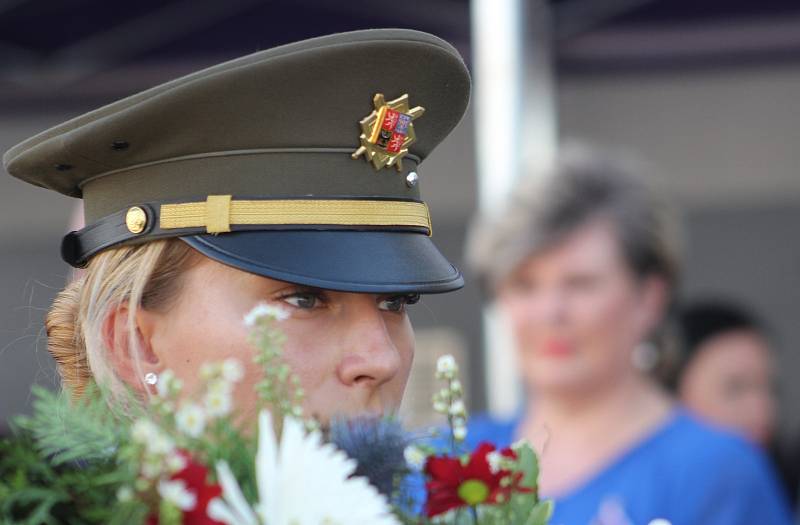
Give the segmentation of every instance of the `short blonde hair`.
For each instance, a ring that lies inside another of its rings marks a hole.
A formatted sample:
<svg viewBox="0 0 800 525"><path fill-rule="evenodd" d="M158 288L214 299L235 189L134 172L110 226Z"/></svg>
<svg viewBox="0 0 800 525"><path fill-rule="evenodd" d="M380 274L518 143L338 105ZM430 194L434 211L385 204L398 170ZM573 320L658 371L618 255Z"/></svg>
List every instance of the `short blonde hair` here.
<svg viewBox="0 0 800 525"><path fill-rule="evenodd" d="M69 284L56 298L47 315L45 324L48 337L48 350L57 362L63 385L78 398L93 381L118 397L128 387L110 366L108 356L109 349L104 338L104 324L112 310L126 304L131 313L142 307L156 310L166 308L179 295L184 271L201 256L188 245L178 239L166 239L138 245L113 248L100 253L91 260L83 276ZM129 346L136 368L141 371L134 315L128 315L130 337Z"/></svg>

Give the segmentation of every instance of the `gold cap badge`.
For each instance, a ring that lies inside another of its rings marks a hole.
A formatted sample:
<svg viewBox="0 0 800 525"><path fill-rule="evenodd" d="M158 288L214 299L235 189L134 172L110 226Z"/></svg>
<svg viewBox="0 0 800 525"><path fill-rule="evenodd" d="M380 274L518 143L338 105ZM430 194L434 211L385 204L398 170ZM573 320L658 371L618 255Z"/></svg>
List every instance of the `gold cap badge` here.
<svg viewBox="0 0 800 525"><path fill-rule="evenodd" d="M360 136L360 147L351 155L354 160L363 154L366 160L372 162L376 170L389 166L396 166L398 171L402 171L402 159L408 152L408 147L416 141L416 137L412 121L421 116L425 111L423 107L418 106L413 108L409 108L409 96L405 94L398 98L387 102L381 93L375 95L373 101L375 110L360 122L362 132Z"/></svg>

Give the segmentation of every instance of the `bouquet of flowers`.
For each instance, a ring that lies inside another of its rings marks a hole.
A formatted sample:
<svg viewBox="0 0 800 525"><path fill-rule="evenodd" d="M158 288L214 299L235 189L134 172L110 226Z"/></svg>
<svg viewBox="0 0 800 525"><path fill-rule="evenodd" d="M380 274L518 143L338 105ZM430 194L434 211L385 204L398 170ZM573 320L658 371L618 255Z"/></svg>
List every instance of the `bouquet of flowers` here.
<svg viewBox="0 0 800 525"><path fill-rule="evenodd" d="M129 399L124 415L109 409L106 392L92 387L78 400L35 387L34 415L15 419L14 438L0 442L0 523L74 523L186 525L455 524L496 524L545 525L552 511L551 502L540 500L537 493L538 459L529 444L522 442L501 450L485 442L472 451L463 451L467 418L456 363L450 355L439 359L436 376L446 385L434 396L434 408L447 416L447 430L443 436L415 441L391 418L360 418L334 421L325 430L302 414L303 393L298 379L282 359L283 335L275 326L286 314L273 306L260 305L245 318L263 377L256 387L260 405L255 429L233 407L232 391L243 376L243 364L233 359L201 366L202 386L198 392L185 392L181 381L169 370L160 375L156 392L145 407ZM425 496L408 489L414 476L424 479Z"/></svg>

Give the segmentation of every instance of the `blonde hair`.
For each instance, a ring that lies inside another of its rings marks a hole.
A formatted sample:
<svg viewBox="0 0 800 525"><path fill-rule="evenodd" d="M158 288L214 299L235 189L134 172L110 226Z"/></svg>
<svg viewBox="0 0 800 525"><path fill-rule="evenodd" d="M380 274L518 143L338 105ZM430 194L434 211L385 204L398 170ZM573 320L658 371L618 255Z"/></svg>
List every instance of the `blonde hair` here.
<svg viewBox="0 0 800 525"><path fill-rule="evenodd" d="M78 398L92 381L105 388L113 395L119 395L132 385L126 385L110 364L108 347L104 333L108 315L116 308L128 306L129 350L140 379L144 381L140 363L134 312L139 308L157 310L167 308L180 292L183 273L201 256L187 244L176 238L149 242L145 244L112 248L98 254L91 260L83 276L71 283L57 295L47 315L45 324L48 337L48 350L57 362L63 385Z"/></svg>

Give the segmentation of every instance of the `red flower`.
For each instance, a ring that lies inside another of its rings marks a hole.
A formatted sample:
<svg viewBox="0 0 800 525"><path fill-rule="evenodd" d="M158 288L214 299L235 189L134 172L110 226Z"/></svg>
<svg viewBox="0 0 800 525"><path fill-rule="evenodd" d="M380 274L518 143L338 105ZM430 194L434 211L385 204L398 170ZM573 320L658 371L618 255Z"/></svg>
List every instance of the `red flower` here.
<svg viewBox="0 0 800 525"><path fill-rule="evenodd" d="M492 471L487 456L497 449L492 445L483 441L471 455L467 463L463 464L459 459L446 456L431 456L426 461L425 472L430 479L426 482L427 498L425 506L426 516L432 517L456 508L486 504L496 504L508 499L512 492L528 492L532 489L520 487L522 473L516 473L503 469ZM516 459L516 455L509 447L499 451L501 455L511 459Z"/></svg>
<svg viewBox="0 0 800 525"><path fill-rule="evenodd" d="M183 512L183 525L224 525L223 523L210 518L207 513L208 504L212 499L221 495L223 489L217 484L208 484L208 468L197 462L185 451L180 452L186 461L185 468L171 476L171 480L183 480L187 490L196 495L196 503L193 509ZM147 525L158 525L158 517L151 515L148 519Z"/></svg>

